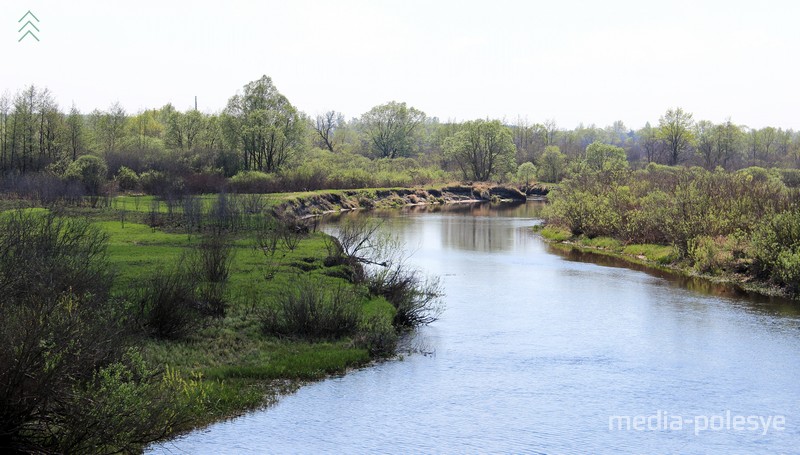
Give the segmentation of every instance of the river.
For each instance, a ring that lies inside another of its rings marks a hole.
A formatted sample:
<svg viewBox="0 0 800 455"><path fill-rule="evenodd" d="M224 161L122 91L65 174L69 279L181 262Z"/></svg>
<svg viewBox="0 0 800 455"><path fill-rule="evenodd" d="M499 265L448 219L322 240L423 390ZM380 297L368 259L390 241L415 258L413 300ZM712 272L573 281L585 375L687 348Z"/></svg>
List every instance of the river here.
<svg viewBox="0 0 800 455"><path fill-rule="evenodd" d="M387 226L405 242L414 265L443 279L446 309L439 321L419 331L412 345L420 352L303 387L269 408L203 429L150 449L152 453L510 453L799 453L800 439L800 314L793 304L740 295L729 288L622 267L613 260L555 251L529 229L536 223L541 203L531 202L520 205L467 205L383 213Z"/></svg>

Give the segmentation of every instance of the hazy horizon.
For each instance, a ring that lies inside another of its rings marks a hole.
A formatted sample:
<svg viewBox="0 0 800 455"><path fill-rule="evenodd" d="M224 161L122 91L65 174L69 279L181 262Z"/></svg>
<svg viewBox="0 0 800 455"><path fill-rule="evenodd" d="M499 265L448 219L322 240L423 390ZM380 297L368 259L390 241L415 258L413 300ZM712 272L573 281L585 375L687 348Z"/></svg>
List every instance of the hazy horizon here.
<svg viewBox="0 0 800 455"><path fill-rule="evenodd" d="M330 109L342 112L349 119L390 100L405 102L442 121L495 117L513 123L519 116L537 124L552 118L560 128L572 129L579 124L606 126L620 119L632 130L657 121L668 108L681 107L697 120L725 121L756 128L767 126L800 129L800 92L793 85L798 63L791 57L800 44L793 21L800 11L800 3L766 2L753 9L752 3L708 1L695 2L575 1L557 3L515 1L483 2L366 0L274 2L234 1L218 6L210 2L144 0L130 5L96 1L13 0L0 4L0 48L9 63L0 68L0 91L13 93L31 84L50 89L63 110L74 103L85 113L119 102L130 113L171 103L181 111L193 106L196 95L201 112L218 112L243 85L266 74L297 108L312 116ZM19 18L29 9L38 17L39 40L19 40Z"/></svg>

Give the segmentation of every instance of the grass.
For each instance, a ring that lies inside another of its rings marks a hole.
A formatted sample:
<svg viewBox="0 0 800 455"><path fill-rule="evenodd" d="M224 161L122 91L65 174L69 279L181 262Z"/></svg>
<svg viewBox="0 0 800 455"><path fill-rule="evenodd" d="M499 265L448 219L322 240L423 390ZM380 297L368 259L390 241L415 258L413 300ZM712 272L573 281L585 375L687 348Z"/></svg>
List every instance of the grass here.
<svg viewBox="0 0 800 455"><path fill-rule="evenodd" d="M630 256L644 257L648 260L664 265L674 262L678 259L677 254L674 247L670 246L651 244L633 244L625 247L622 251L622 253Z"/></svg>
<svg viewBox="0 0 800 455"><path fill-rule="evenodd" d="M281 248L271 257L256 248L254 239L244 235L232 239L234 257L226 296L230 303L225 318L205 320L204 325L187 339L179 341L144 340L143 353L149 364L162 368L171 368L178 376L199 378L191 387L201 390L206 406L197 412L193 425L200 425L267 404L274 398L276 391L273 382L277 380L293 382L318 379L366 364L372 359L366 349L356 348L352 339L314 343L298 339L286 340L264 335L260 327L259 311L271 302L273 296L288 284L312 279L332 288L346 282L323 263L327 255L325 233L313 233L300 241L294 249ZM108 219L114 217L112 210L93 223L108 235L108 257L117 274L114 287L119 293L134 288L160 269L171 270L199 241L199 236L155 230L144 224ZM391 322L395 309L383 298L364 299L362 319L379 316Z"/></svg>
<svg viewBox="0 0 800 455"><path fill-rule="evenodd" d="M230 278L224 296L228 303L224 318L207 317L186 337L177 341L162 340L138 335L138 345L147 364L163 373L162 381L178 387L192 404L191 420L170 431L179 432L266 405L280 392L291 390L304 381L315 380L367 364L372 360L373 341L380 342L386 333L380 332L378 338L364 338L372 328L390 327L396 310L385 298L369 298L365 290L357 295L362 295L359 329L351 338L314 342L298 338L280 338L264 334L261 317L279 294L295 283L310 281L333 288L349 284L347 266L341 265L325 266L328 242L327 234L316 232L302 238L293 249L283 244L270 256L257 247L253 233L238 234L228 239L233 249ZM175 203L171 217L166 204L151 196L120 196L93 207L85 206L64 208L65 216L85 218L106 234L108 259L116 274L112 293L124 298L143 285L155 274L172 271L195 250L201 239L197 234L189 235L183 222L183 205ZM266 195L264 208L292 201L308 200L315 194L339 193L346 199L360 198L373 199L394 189L342 190ZM154 228L146 224L153 208L163 215L161 224ZM215 203L217 195L199 196L205 213ZM254 220L261 215L246 215ZM248 196L240 196L245 204Z"/></svg>
<svg viewBox="0 0 800 455"><path fill-rule="evenodd" d="M553 226L547 225L536 229L544 238L556 244L560 244L572 248L577 248L587 251L614 256L633 262L644 264L649 262L661 266L672 265L679 259L676 249L669 245L645 244L631 244L625 245L619 240L609 237L601 237L589 238L585 236L573 236L569 230L560 226Z"/></svg>
<svg viewBox="0 0 800 455"><path fill-rule="evenodd" d="M541 235L545 238L552 241L556 242L560 242L568 240L572 238L571 232L567 229L556 226L546 226L540 230Z"/></svg>
<svg viewBox="0 0 800 455"><path fill-rule="evenodd" d="M272 379L291 378L308 380L319 379L331 374L345 372L347 368L365 364L370 360L369 353L364 349L357 349L335 344L321 344L312 345L294 343L281 349L273 349L270 353L269 358L255 362L238 365L224 365L208 368L205 373L205 377L212 380L245 379L268 380Z"/></svg>
<svg viewBox="0 0 800 455"><path fill-rule="evenodd" d="M587 237L582 237L580 241L582 245L594 248L615 251L621 250L621 242L615 239L608 237L596 237L591 239Z"/></svg>

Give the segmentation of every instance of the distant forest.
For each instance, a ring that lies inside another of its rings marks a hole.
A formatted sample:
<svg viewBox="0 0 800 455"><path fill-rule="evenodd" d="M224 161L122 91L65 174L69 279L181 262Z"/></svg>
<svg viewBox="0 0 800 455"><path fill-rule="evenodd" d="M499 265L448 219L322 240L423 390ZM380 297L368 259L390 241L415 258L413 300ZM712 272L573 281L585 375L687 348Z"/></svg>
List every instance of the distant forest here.
<svg viewBox="0 0 800 455"><path fill-rule="evenodd" d="M588 145L597 142L622 148L631 168L642 168L651 163L737 170L748 166L794 168L800 166L800 133L773 127L755 129L729 121L718 123L694 119L692 114L677 108L667 110L658 121L633 131L620 120L606 127L580 125L571 130L559 127L553 120L533 124L526 119L462 122L444 122L402 102L387 102L349 120L335 109L313 117L298 110L277 89L270 78L264 75L232 96L223 110L209 115L196 110L180 111L170 104L130 114L118 102L105 109L86 112L59 106L50 90L32 86L0 96L0 171L5 191L13 190L32 175L65 181L71 175L84 174L87 163L105 173L88 191L133 190L151 192L216 192L230 184L245 189L269 191L424 184L459 179L469 180L530 181L531 175L540 181L556 182L569 173L571 168L585 159ZM83 168L69 167L85 154L100 159L82 163ZM532 163L524 168L528 176L521 178L518 165Z"/></svg>

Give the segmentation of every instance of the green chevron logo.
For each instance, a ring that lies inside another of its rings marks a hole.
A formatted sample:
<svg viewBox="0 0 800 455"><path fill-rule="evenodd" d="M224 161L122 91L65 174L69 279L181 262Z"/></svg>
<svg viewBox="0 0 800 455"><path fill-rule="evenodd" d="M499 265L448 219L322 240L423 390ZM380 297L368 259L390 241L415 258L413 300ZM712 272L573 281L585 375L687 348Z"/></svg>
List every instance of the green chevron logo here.
<svg viewBox="0 0 800 455"><path fill-rule="evenodd" d="M22 33L25 29L25 33L19 38L18 42L20 42L27 37L30 36L36 40L38 43L39 39L33 31L40 32L39 28L35 24L32 20L37 23L41 21L29 10L19 19L18 23L21 23L27 19L27 22L24 23L18 31L18 33Z"/></svg>

